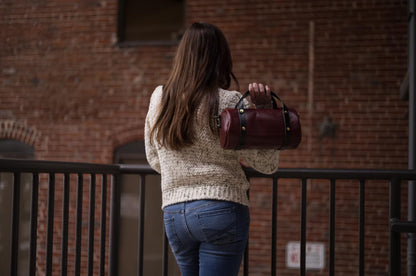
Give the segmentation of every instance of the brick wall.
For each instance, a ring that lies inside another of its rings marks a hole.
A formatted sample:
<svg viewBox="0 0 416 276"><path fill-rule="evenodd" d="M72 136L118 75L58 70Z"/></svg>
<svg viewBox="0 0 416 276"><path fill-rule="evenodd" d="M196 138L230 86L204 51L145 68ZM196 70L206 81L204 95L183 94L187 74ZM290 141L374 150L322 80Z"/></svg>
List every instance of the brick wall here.
<svg viewBox="0 0 416 276"><path fill-rule="evenodd" d="M235 72L243 91L251 81L267 82L283 98L288 106L295 107L301 114L304 136L299 150L281 152L281 167L407 169L407 103L399 100L399 87L407 68L407 1L344 1L230 0L191 0L186 2L186 22L203 21L215 24L221 28L227 37L233 54ZM37 159L113 163L113 152L116 147L143 138L143 123L151 93L157 85L165 82L176 46L148 46L119 48L116 41L118 4L116 0L88 0L48 1L2 0L0 7L0 122L8 122L35 134L34 139L23 140L34 146ZM336 275L357 275L357 188L356 184L342 182L337 190L337 235ZM366 275L385 275L387 270L387 196L388 188L387 184L369 183L367 191L369 225L366 231L367 264ZM269 243L270 182L258 181L252 186L251 275L268 275L269 263L268 251ZM298 240L299 186L295 180L279 183L278 275L294 275L296 270L285 269L285 245L288 240ZM308 197L314 199L308 206L308 240L326 242L328 237L327 213L328 185L325 181L313 181L308 184ZM331 121L336 130L334 136L324 135L320 130ZM0 138L21 138L18 133ZM324 275L318 271L309 275Z"/></svg>

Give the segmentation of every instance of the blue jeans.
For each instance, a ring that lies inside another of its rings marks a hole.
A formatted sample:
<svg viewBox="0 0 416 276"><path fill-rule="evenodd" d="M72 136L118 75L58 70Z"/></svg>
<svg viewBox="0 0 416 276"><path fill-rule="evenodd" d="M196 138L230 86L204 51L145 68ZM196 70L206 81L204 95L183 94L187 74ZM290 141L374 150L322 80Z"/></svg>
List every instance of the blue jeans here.
<svg viewBox="0 0 416 276"><path fill-rule="evenodd" d="M225 201L205 200L196 200L198 201L187 202L171 205L164 208L164 221L166 233L172 250L183 276L229 276L238 275L239 270L247 241L250 220L248 207L240 204Z"/></svg>

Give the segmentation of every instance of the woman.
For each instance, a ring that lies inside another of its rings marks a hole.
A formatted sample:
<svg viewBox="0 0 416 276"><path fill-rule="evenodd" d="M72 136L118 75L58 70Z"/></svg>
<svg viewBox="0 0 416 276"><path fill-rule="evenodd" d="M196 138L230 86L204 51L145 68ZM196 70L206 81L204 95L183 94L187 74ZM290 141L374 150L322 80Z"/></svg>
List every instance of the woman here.
<svg viewBox="0 0 416 276"><path fill-rule="evenodd" d="M194 23L186 31L178 47L177 53L166 85L157 87L151 98L145 125L145 143L147 159L152 168L161 173L162 205L166 233L172 250L183 276L237 275L241 262L248 236L249 222L248 195L249 184L241 167L242 162L261 172L269 174L277 171L278 157L278 150L224 150L220 146L216 119L224 108L234 108L242 94L236 91L228 91L232 77L238 87L238 82L232 72L232 63L230 51L225 37L217 27L206 23ZM254 83L249 85L250 96L253 103L258 105L270 105L270 90L268 86ZM250 106L246 100L245 106Z"/></svg>

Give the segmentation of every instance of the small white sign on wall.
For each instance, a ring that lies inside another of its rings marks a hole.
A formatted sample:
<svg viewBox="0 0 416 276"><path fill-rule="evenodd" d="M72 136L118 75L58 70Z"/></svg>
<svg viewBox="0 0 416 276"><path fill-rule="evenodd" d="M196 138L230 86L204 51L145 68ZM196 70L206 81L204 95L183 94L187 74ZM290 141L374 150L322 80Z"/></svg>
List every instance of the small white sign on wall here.
<svg viewBox="0 0 416 276"><path fill-rule="evenodd" d="M325 243L307 242L306 245L306 256L305 265L306 269L325 269ZM286 248L286 266L289 268L293 268L300 269L300 242L288 242Z"/></svg>

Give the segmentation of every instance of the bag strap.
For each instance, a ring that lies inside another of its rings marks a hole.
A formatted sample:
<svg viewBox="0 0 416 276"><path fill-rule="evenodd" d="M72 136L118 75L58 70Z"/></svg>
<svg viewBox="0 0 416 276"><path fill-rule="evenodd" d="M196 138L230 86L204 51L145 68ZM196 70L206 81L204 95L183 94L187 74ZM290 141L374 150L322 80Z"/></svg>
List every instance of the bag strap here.
<svg viewBox="0 0 416 276"><path fill-rule="evenodd" d="M243 101L249 94L249 91L246 91L237 103L236 108L238 111L240 122L240 137L238 145L236 148L238 150L244 146L246 138L247 132L247 123L244 106ZM279 148L279 150L289 145L290 140L291 128L290 120L289 111L287 107L281 99L275 92L271 91L272 98L273 104L273 109L277 109L277 104L275 98L276 98L281 102L282 106L282 113L284 120L284 129L285 133L283 146Z"/></svg>
<svg viewBox="0 0 416 276"><path fill-rule="evenodd" d="M241 108L237 109L239 115L240 123L240 137L239 142L236 148L236 150L240 150L245 144L246 137L247 133L247 122L246 118L245 109L244 108Z"/></svg>

